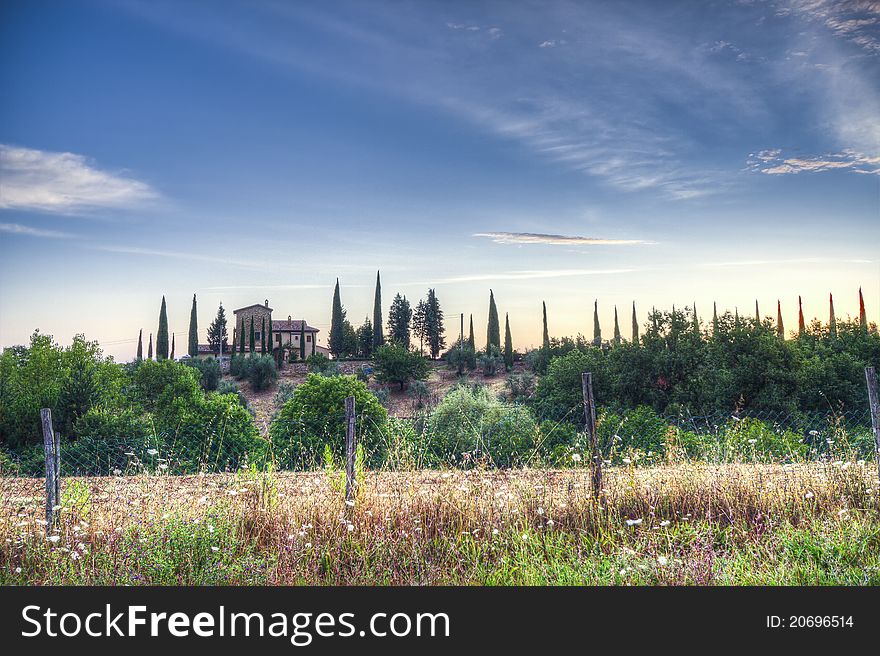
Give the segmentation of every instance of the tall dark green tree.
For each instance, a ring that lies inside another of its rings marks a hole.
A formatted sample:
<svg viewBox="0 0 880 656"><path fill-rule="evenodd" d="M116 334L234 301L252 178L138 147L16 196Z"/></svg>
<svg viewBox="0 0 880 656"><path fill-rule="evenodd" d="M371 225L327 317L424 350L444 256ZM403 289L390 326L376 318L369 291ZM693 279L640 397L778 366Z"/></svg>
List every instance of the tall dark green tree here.
<svg viewBox="0 0 880 656"><path fill-rule="evenodd" d="M357 354L359 358L369 359L372 353L373 335L373 327L370 318L366 316L363 324L357 330Z"/></svg>
<svg viewBox="0 0 880 656"><path fill-rule="evenodd" d="M197 305L196 296L194 293L193 297L189 327L188 344L188 354L192 357L196 357L198 354L198 336L197 313Z"/></svg>
<svg viewBox="0 0 880 656"><path fill-rule="evenodd" d="M489 309L487 327L487 341L486 352L490 353L493 346L500 352L501 346L500 327L499 318L493 292L490 288Z"/></svg>
<svg viewBox="0 0 880 656"><path fill-rule="evenodd" d="M172 332L170 359L174 360L175 356L175 336Z"/></svg>
<svg viewBox="0 0 880 656"><path fill-rule="evenodd" d="M344 357L346 340L345 331L345 324L346 313L342 305L341 300L339 282L338 277L335 286L332 304L331 321L331 326L328 341L329 351L337 358Z"/></svg>
<svg viewBox="0 0 880 656"><path fill-rule="evenodd" d="M215 355L219 355L228 350L227 343L228 337L225 311L221 303L218 309L217 315L208 328L207 337L210 346ZM233 355L235 351L235 344L233 344Z"/></svg>
<svg viewBox="0 0 880 656"><path fill-rule="evenodd" d="M152 361L153 357L153 342L152 333L150 333L149 338L148 352L148 356L147 359Z"/></svg>
<svg viewBox="0 0 880 656"><path fill-rule="evenodd" d="M163 294L159 317L159 324L156 341L156 352L157 360L167 359L169 354L169 338L167 312L165 298Z"/></svg>
<svg viewBox="0 0 880 656"><path fill-rule="evenodd" d="M543 318L543 326L542 347L545 352L549 351L550 343L548 325L546 302L542 302Z"/></svg>
<svg viewBox="0 0 880 656"><path fill-rule="evenodd" d="M695 302L693 308L692 326L695 335L700 336L701 333L699 320Z"/></svg>
<svg viewBox="0 0 880 656"><path fill-rule="evenodd" d="M300 360L306 360L305 332L306 323L304 319L301 320L300 337Z"/></svg>
<svg viewBox="0 0 880 656"><path fill-rule="evenodd" d="M759 311L758 302L756 298L755 305L755 317L756 325L760 326L761 324L761 319Z"/></svg>
<svg viewBox="0 0 880 656"><path fill-rule="evenodd" d="M513 353L512 340L509 322L509 314L506 312L505 319L505 335L503 357L507 371L510 371L513 367L513 362L514 358Z"/></svg>
<svg viewBox="0 0 880 656"><path fill-rule="evenodd" d="M781 311L781 302L778 298L777 303L777 336L781 339L785 339L785 335L782 316Z"/></svg>
<svg viewBox="0 0 880 656"><path fill-rule="evenodd" d="M238 327L239 339L239 354L244 356L245 350L245 335L246 329L243 317Z"/></svg>
<svg viewBox="0 0 880 656"><path fill-rule="evenodd" d="M374 303L372 325L373 330L372 351L384 344L385 341L382 327L383 325L381 303L381 291L380 272L377 270L376 285L374 299Z"/></svg>
<svg viewBox="0 0 880 656"><path fill-rule="evenodd" d="M261 317L261 329L260 351L263 355L267 352L266 331L266 324L265 317Z"/></svg>
<svg viewBox="0 0 880 656"><path fill-rule="evenodd" d="M633 302L632 315L632 343L637 346L639 343L639 325L637 319L635 302Z"/></svg>
<svg viewBox="0 0 880 656"><path fill-rule="evenodd" d="M835 312L833 302L833 294L829 293L829 334L833 337L837 337L837 325Z"/></svg>
<svg viewBox="0 0 880 656"><path fill-rule="evenodd" d="M249 332L249 349L251 354L255 353L256 348L255 339L255 330L254 319L252 315L250 319Z"/></svg>
<svg viewBox="0 0 880 656"><path fill-rule="evenodd" d="M425 337L428 343L431 358L436 359L446 345L444 334L445 329L444 324L444 314L437 298L435 289L429 289L425 306L424 329Z"/></svg>
<svg viewBox="0 0 880 656"><path fill-rule="evenodd" d="M717 310L717 303L713 302L713 336L718 333L719 324Z"/></svg>
<svg viewBox="0 0 880 656"><path fill-rule="evenodd" d="M410 344L411 332L411 324L413 312L411 307L409 301L398 293L395 297L389 311L387 326L389 340L408 348Z"/></svg>
<svg viewBox="0 0 880 656"><path fill-rule="evenodd" d="M594 316L593 343L594 346L601 346L602 341L601 330L598 314L598 303L597 299L594 303Z"/></svg>
<svg viewBox="0 0 880 656"><path fill-rule="evenodd" d="M270 353L274 351L273 338L272 319L271 321L271 317L267 323L267 327L266 344Z"/></svg>
<svg viewBox="0 0 880 656"><path fill-rule="evenodd" d="M136 360L139 362L143 360L143 354L142 333L142 329L140 329L139 332Z"/></svg>
<svg viewBox="0 0 880 656"><path fill-rule="evenodd" d="M419 338L419 353L423 356L424 343L427 336L426 327L426 321L427 305L425 301L420 298L413 312L411 328L413 336Z"/></svg>
<svg viewBox="0 0 880 656"><path fill-rule="evenodd" d="M475 339L473 323L473 316L474 315L470 314L469 323L469 334L468 343L471 349L475 351Z"/></svg>
<svg viewBox="0 0 880 656"><path fill-rule="evenodd" d="M618 319L618 314L617 309L615 304L614 309L614 324L613 343L619 346L622 340Z"/></svg>

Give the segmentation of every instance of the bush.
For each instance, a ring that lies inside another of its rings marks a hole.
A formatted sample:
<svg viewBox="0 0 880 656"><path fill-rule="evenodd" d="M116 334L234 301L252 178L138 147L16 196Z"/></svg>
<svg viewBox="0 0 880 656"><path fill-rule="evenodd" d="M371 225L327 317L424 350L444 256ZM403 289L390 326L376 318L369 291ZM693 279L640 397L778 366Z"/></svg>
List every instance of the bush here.
<svg viewBox="0 0 880 656"><path fill-rule="evenodd" d="M113 409L100 406L92 408L76 421L75 430L80 440L87 438L106 441L121 440L135 444L141 441L147 436L154 433L148 417L132 408L123 408Z"/></svg>
<svg viewBox="0 0 880 656"><path fill-rule="evenodd" d="M266 389L276 381L278 376L276 364L274 358L268 355L250 357L247 373L247 378L253 391L260 391Z"/></svg>
<svg viewBox="0 0 880 656"><path fill-rule="evenodd" d="M358 442L364 446L368 462L376 464L381 463L382 434L388 414L366 385L352 376L340 376L326 377L311 373L302 384L297 387L292 396L284 405L269 429L275 460L283 467L309 468L321 463L325 444L330 446L334 457L341 457L344 452L345 436L344 402L346 397L355 396Z"/></svg>
<svg viewBox="0 0 880 656"><path fill-rule="evenodd" d="M332 376L339 375L338 363L321 353L315 353L306 358L306 362L309 372L318 374L324 376Z"/></svg>
<svg viewBox="0 0 880 656"><path fill-rule="evenodd" d="M373 360L376 372L376 380L385 383L396 383L402 391L410 380L422 380L427 378L430 368L428 359L400 344L390 343L376 349L373 355Z"/></svg>
<svg viewBox="0 0 880 656"><path fill-rule="evenodd" d="M249 402L237 383L233 381L221 381L216 390L218 394L225 395L234 395L242 406L250 412Z"/></svg>
<svg viewBox="0 0 880 656"><path fill-rule="evenodd" d="M607 398L606 384L602 375L604 360L603 352L598 349L590 349L586 351L572 351L551 361L546 374L539 379L534 400L534 407L538 416L545 419L572 421L581 427L584 423L582 385L582 372L593 372L593 389L597 404L603 404Z"/></svg>
<svg viewBox="0 0 880 656"><path fill-rule="evenodd" d="M477 366L475 349L466 343L462 346L456 345L444 354L443 358L449 367L457 370L458 374L461 375L467 370L474 370Z"/></svg>
<svg viewBox="0 0 880 656"><path fill-rule="evenodd" d="M534 392L536 377L530 372L526 371L518 374L512 374L507 378L506 383L509 397L512 402L522 402L530 399Z"/></svg>
<svg viewBox="0 0 880 656"><path fill-rule="evenodd" d="M219 361L212 357L206 359L194 358L188 360L184 363L200 372L200 385L204 391L213 391L217 390L221 377L221 370Z"/></svg>
<svg viewBox="0 0 880 656"><path fill-rule="evenodd" d="M231 358L229 370L230 375L239 380L246 378L249 366L250 358L243 355L236 355Z"/></svg>
<svg viewBox="0 0 880 656"><path fill-rule="evenodd" d="M434 410L429 417L426 428L429 440L431 454L439 461L447 463L474 464L479 460L484 459L494 466L517 466L525 464L531 456L536 443L537 426L531 412L523 406L504 404L492 397L488 390L482 387L472 388L461 386L452 390Z"/></svg>

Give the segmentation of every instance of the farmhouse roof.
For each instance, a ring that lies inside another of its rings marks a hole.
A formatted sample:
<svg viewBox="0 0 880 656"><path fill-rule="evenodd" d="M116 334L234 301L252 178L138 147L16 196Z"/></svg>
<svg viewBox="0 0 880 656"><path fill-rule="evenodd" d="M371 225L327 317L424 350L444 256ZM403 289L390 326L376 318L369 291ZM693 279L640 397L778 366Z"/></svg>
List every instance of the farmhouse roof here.
<svg viewBox="0 0 880 656"><path fill-rule="evenodd" d="M262 308L272 312L272 308L268 307L268 304L263 304L255 303L257 304L252 304L244 307L233 310L234 315L235 314L244 310L250 309L256 307Z"/></svg>
<svg viewBox="0 0 880 656"><path fill-rule="evenodd" d="M276 332L299 332L303 329L302 324L305 323L304 331L309 332L318 333L318 329L308 325L304 320L272 320L272 330Z"/></svg>

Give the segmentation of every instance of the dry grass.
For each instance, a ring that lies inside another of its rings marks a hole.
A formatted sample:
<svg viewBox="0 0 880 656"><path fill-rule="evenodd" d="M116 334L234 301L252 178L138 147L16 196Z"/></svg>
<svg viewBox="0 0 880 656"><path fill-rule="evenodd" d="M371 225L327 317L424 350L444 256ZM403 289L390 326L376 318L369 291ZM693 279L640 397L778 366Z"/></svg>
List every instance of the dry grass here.
<svg viewBox="0 0 880 656"><path fill-rule="evenodd" d="M3 503L0 513L0 581L11 583L282 583L287 584L688 583L880 583L880 507L876 472L865 464L711 465L693 463L651 468L613 468L607 472L602 503L592 502L586 470L368 472L354 507L345 504L334 479L325 472L293 473L243 472L225 475L66 479L57 542L46 541L40 479L0 479Z"/></svg>

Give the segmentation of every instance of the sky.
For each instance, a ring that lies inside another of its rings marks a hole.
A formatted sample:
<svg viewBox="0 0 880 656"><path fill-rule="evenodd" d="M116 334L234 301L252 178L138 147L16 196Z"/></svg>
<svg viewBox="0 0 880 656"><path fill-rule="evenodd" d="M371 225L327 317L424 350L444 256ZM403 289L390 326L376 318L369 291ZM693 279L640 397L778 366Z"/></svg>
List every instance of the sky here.
<svg viewBox="0 0 880 656"><path fill-rule="evenodd" d="M166 296L171 329L185 348L192 294L198 297L201 340L220 303L230 310L269 299L276 318L306 318L326 345L335 279L349 318L357 326L371 313L376 270L381 270L385 317L395 292L415 302L433 287L445 312L449 341L458 336L459 313L473 314L477 343L484 342L490 288L509 320L516 349L541 344L541 301L547 303L551 336L592 334L592 304L597 301L604 332L610 336L615 305L627 336L633 302L643 323L650 309L692 306L707 320L713 307L774 316L779 299L787 329L795 328L799 294L807 316L827 317L828 294L833 292L837 316L858 315L858 287L863 289L869 320L880 321L880 2L869 0L739 0L695 2L240 2L28 0L0 3L0 346L25 343L35 328L64 344L82 332L120 361L134 357L138 331L156 332L161 297Z"/></svg>

